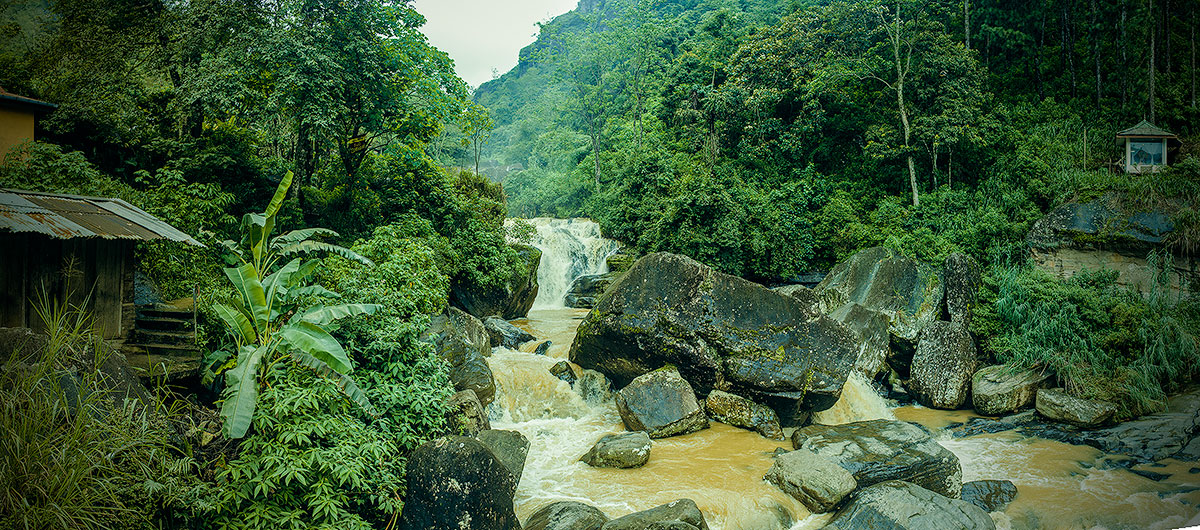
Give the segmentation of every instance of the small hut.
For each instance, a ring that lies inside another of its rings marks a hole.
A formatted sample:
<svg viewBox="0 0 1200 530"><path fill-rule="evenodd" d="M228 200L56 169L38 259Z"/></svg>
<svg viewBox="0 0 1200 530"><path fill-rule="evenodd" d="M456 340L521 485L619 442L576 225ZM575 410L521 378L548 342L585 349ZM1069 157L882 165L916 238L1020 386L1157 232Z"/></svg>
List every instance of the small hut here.
<svg viewBox="0 0 1200 530"><path fill-rule="evenodd" d="M106 339L127 339L136 315L133 296L134 246L138 241L165 239L195 246L204 246L191 237L144 211L120 199L92 197L8 189L0 189L0 327L27 327L39 331L42 327L34 302L43 294L51 300L66 300L90 311Z"/></svg>
<svg viewBox="0 0 1200 530"><path fill-rule="evenodd" d="M8 152L14 147L34 138L35 123L38 116L53 111L57 106L53 104L9 93L0 86L0 162L4 161Z"/></svg>
<svg viewBox="0 0 1200 530"><path fill-rule="evenodd" d="M1180 144L1177 136L1154 125L1143 119L1138 125L1121 131L1116 134L1116 142L1123 150L1123 156L1121 164L1126 173L1137 173L1154 172L1169 165L1169 151Z"/></svg>

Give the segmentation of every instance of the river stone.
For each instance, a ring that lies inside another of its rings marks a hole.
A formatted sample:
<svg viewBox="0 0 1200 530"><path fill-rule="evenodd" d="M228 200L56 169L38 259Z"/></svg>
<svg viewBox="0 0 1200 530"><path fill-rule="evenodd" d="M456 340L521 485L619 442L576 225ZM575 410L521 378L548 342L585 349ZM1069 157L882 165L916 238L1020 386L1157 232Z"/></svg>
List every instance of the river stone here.
<svg viewBox="0 0 1200 530"><path fill-rule="evenodd" d="M608 434L601 437L596 443L580 460L593 467L622 468L633 468L642 466L649 460L651 445L651 441L647 433L641 431L612 434Z"/></svg>
<svg viewBox="0 0 1200 530"><path fill-rule="evenodd" d="M705 400L705 407L712 419L730 425L753 430L767 438L778 440L785 439L776 414L771 408L754 402L746 398L714 389Z"/></svg>
<svg viewBox="0 0 1200 530"><path fill-rule="evenodd" d="M573 370L568 361L559 361L549 369L550 373L559 379L564 381L570 384L574 384L577 378Z"/></svg>
<svg viewBox="0 0 1200 530"><path fill-rule="evenodd" d="M548 351L552 344L552 341L547 340L539 344L535 349L533 353L536 355L546 355Z"/></svg>
<svg viewBox="0 0 1200 530"><path fill-rule="evenodd" d="M807 450L800 449L779 455L764 478L803 504L813 513L825 513L830 511L857 488L857 482L851 473L832 460Z"/></svg>
<svg viewBox="0 0 1200 530"><path fill-rule="evenodd" d="M979 362L973 339L965 327L960 323L937 321L928 325L922 332L912 364L907 390L923 405L932 408L953 410L962 406L969 399L972 377L978 367Z"/></svg>
<svg viewBox="0 0 1200 530"><path fill-rule="evenodd" d="M889 318L883 313L869 309L855 302L849 302L830 312L830 317L840 322L857 337L858 353L855 368L871 381L887 367L885 363L890 353Z"/></svg>
<svg viewBox="0 0 1200 530"><path fill-rule="evenodd" d="M633 431L646 431L651 438L661 438L690 433L709 427L707 416L697 401L692 387L676 370L661 369L638 377L616 394L616 407L627 429Z"/></svg>
<svg viewBox="0 0 1200 530"><path fill-rule="evenodd" d="M452 394L446 398L447 421L450 432L466 436L473 436L485 430L490 429L490 424L487 414L475 394L473 390L468 389Z"/></svg>
<svg viewBox="0 0 1200 530"><path fill-rule="evenodd" d="M532 514L525 523L524 530L598 530L610 519L597 508L575 501L559 501L544 506Z"/></svg>
<svg viewBox="0 0 1200 530"><path fill-rule="evenodd" d="M698 530L696 526L680 521L658 521L660 522L655 522L646 527L646 530Z"/></svg>
<svg viewBox="0 0 1200 530"><path fill-rule="evenodd" d="M493 316L483 319L483 324L489 336L490 347L495 347L500 346L515 350L522 344L535 339L533 335L504 320Z"/></svg>
<svg viewBox="0 0 1200 530"><path fill-rule="evenodd" d="M458 278L451 281L451 303L478 317L498 316L503 319L510 320L525 317L532 306L538 292L537 271L542 251L527 245L512 245L520 257L523 267L497 287L484 287L476 284L468 278Z"/></svg>
<svg viewBox="0 0 1200 530"><path fill-rule="evenodd" d="M1077 398L1069 395L1060 389L1038 389L1035 401L1035 407L1038 413L1049 419L1064 422L1084 428L1097 428L1112 419L1116 412L1115 406L1111 403L1102 401Z"/></svg>
<svg viewBox="0 0 1200 530"><path fill-rule="evenodd" d="M978 370L972 378L972 396L973 408L977 413L992 416L997 416L1014 412L1033 405L1037 391L1050 377L1049 373L1041 374L1027 370L1018 370L1010 369L1003 365L993 365Z"/></svg>
<svg viewBox="0 0 1200 530"><path fill-rule="evenodd" d="M587 404L594 406L601 405L608 402L612 397L611 383L607 376L594 370L584 369L576 384L574 385L577 391Z"/></svg>
<svg viewBox="0 0 1200 530"><path fill-rule="evenodd" d="M1200 434L1200 391L1194 391L1189 394L1177 396L1171 400L1173 404L1171 411L1152 414L1105 429L1088 433L1083 441L1105 452L1126 455L1143 462L1154 462L1173 457L1182 461L1200 461L1200 455L1196 454L1198 434ZM1183 403L1177 408L1175 403Z"/></svg>
<svg viewBox="0 0 1200 530"><path fill-rule="evenodd" d="M667 523L676 521L688 524L702 530L707 530L708 526L696 503L690 499L681 499L647 510L633 513L610 521L602 526L600 530L648 530L654 523Z"/></svg>
<svg viewBox="0 0 1200 530"><path fill-rule="evenodd" d="M875 247L862 250L835 266L814 290L819 299L830 300L840 295L842 302L854 302L890 316L889 331L894 342L901 347L896 353L904 353L900 350L913 351L921 331L940 316L944 291L943 283L937 272L922 264L885 247ZM906 371L898 369L903 376Z"/></svg>
<svg viewBox="0 0 1200 530"><path fill-rule="evenodd" d="M981 267L975 259L963 253L952 253L945 259L942 273L945 290L945 300L946 312L949 317L950 321L966 326L970 324L976 301L977 293L981 283Z"/></svg>
<svg viewBox="0 0 1200 530"><path fill-rule="evenodd" d="M401 530L520 530L521 526L514 512L512 499L517 485L512 474L483 443L473 438L458 436L449 436L422 444L409 455L407 471L407 493L399 525Z"/></svg>
<svg viewBox="0 0 1200 530"><path fill-rule="evenodd" d="M803 400L807 409L824 410L835 403L857 356L854 336L838 323L795 300L748 281L716 271L689 258L675 254L655 253L639 259L630 270L608 289L581 324L570 352L570 359L580 366L607 374L620 386L662 366L671 365L703 396L715 388L744 395L774 407Z"/></svg>
<svg viewBox="0 0 1200 530"><path fill-rule="evenodd" d="M595 305L597 298L603 294L609 285L616 281L622 273L618 272L611 272L603 274L581 275L573 281L564 298L564 306L576 308L591 308Z"/></svg>
<svg viewBox="0 0 1200 530"><path fill-rule="evenodd" d="M832 518L825 528L835 530L995 530L995 524L989 515L977 506L956 498L949 498L906 481L892 480L873 485L857 492L849 503Z"/></svg>
<svg viewBox="0 0 1200 530"><path fill-rule="evenodd" d="M515 484L519 484L528 453L530 443L524 435L517 431L488 429L479 433L476 438L493 452L493 453L513 475Z"/></svg>
<svg viewBox="0 0 1200 530"><path fill-rule="evenodd" d="M965 483L962 488L961 499L977 506L986 512L1002 511L1011 502L1016 498L1018 491L1016 486L1009 480L979 480Z"/></svg>
<svg viewBox="0 0 1200 530"><path fill-rule="evenodd" d="M473 390L484 407L493 400L495 393L495 384L492 372L485 358L490 355L490 339L486 329L478 319L460 309L451 307L445 313L432 318L428 335L435 335L434 341L435 349L439 356L447 361L450 367L450 378L456 390Z"/></svg>
<svg viewBox="0 0 1200 530"><path fill-rule="evenodd" d="M853 474L860 487L890 480L905 480L947 496L956 498L960 495L962 472L957 456L939 444L922 428L908 422L881 419L848 423L840 425L811 425L796 430L791 437L794 449L805 449L831 459Z"/></svg>

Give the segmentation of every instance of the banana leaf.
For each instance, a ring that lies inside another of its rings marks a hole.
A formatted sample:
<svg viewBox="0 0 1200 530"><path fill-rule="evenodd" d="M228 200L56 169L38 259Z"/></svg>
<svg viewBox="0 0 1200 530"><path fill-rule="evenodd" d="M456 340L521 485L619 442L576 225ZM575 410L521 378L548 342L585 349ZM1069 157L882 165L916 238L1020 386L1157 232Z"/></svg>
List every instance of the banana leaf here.
<svg viewBox="0 0 1200 530"><path fill-rule="evenodd" d="M258 368L264 358L274 349L272 344L255 347L243 347L239 353L237 366L226 372L226 387L220 414L223 421L223 428L226 436L232 439L242 438L248 430L252 422L253 413L256 407L258 388Z"/></svg>
<svg viewBox="0 0 1200 530"><path fill-rule="evenodd" d="M367 266L375 265L370 260L347 248L332 244L318 241L306 240L284 246L278 249L278 255L285 256L315 252L326 252L335 254Z"/></svg>
<svg viewBox="0 0 1200 530"><path fill-rule="evenodd" d="M244 306L253 318L252 322L260 335L265 331L269 323L270 307L266 298L266 294L260 281L256 267L250 263L245 263L236 268L225 268L224 271L233 284L242 299Z"/></svg>
<svg viewBox="0 0 1200 530"><path fill-rule="evenodd" d="M350 376L337 372L327 364L319 359L305 352L294 350L290 353L299 363L315 370L318 374L331 380L338 386L339 390L353 402L359 405L366 412L375 418L380 415L366 396Z"/></svg>
<svg viewBox="0 0 1200 530"><path fill-rule="evenodd" d="M316 324L309 322L300 321L287 324L276 333L288 352L300 351L308 354L330 366L335 371L341 373L350 373L353 369L352 364L345 351L336 338Z"/></svg>
<svg viewBox="0 0 1200 530"><path fill-rule="evenodd" d="M289 322L307 322L318 325L326 325L338 320L352 316L364 314L374 314L382 307L377 304L340 304L329 306L317 306L296 314L291 318Z"/></svg>
<svg viewBox="0 0 1200 530"><path fill-rule="evenodd" d="M226 325L229 332L233 335L239 346L256 344L257 335L254 327L244 313L221 303L217 303L212 306L218 316Z"/></svg>

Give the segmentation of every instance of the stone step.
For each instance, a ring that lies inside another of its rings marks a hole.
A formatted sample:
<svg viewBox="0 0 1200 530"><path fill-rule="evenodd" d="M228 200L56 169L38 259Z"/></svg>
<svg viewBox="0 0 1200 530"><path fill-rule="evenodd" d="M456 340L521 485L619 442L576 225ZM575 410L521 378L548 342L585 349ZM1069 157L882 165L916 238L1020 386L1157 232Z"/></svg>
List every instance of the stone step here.
<svg viewBox="0 0 1200 530"><path fill-rule="evenodd" d="M135 344L159 344L166 345L195 346L195 332L190 330L185 331L165 330L151 330L138 328L134 330L132 338Z"/></svg>
<svg viewBox="0 0 1200 530"><path fill-rule="evenodd" d="M140 330L153 331L190 331L193 327L193 321L189 313L188 318L156 317L140 317L135 320L136 328Z"/></svg>

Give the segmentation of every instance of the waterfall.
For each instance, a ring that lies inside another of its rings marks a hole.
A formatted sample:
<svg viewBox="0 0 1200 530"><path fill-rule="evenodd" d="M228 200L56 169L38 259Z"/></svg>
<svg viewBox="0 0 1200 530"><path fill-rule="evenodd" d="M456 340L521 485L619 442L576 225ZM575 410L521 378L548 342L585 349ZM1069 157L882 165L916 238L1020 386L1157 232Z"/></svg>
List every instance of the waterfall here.
<svg viewBox="0 0 1200 530"><path fill-rule="evenodd" d="M573 281L580 276L607 272L606 258L620 249L617 242L603 238L598 224L588 219L580 218L565 219L545 218L534 218L527 221L537 229L530 243L542 252L537 275L539 290L534 303L534 309L564 308L564 299Z"/></svg>
<svg viewBox="0 0 1200 530"><path fill-rule="evenodd" d="M856 370L852 370L843 387L841 395L833 407L826 410L814 413L813 419L814 423L826 425L837 425L859 421L879 419L896 419L887 403L875 390L866 377Z"/></svg>

